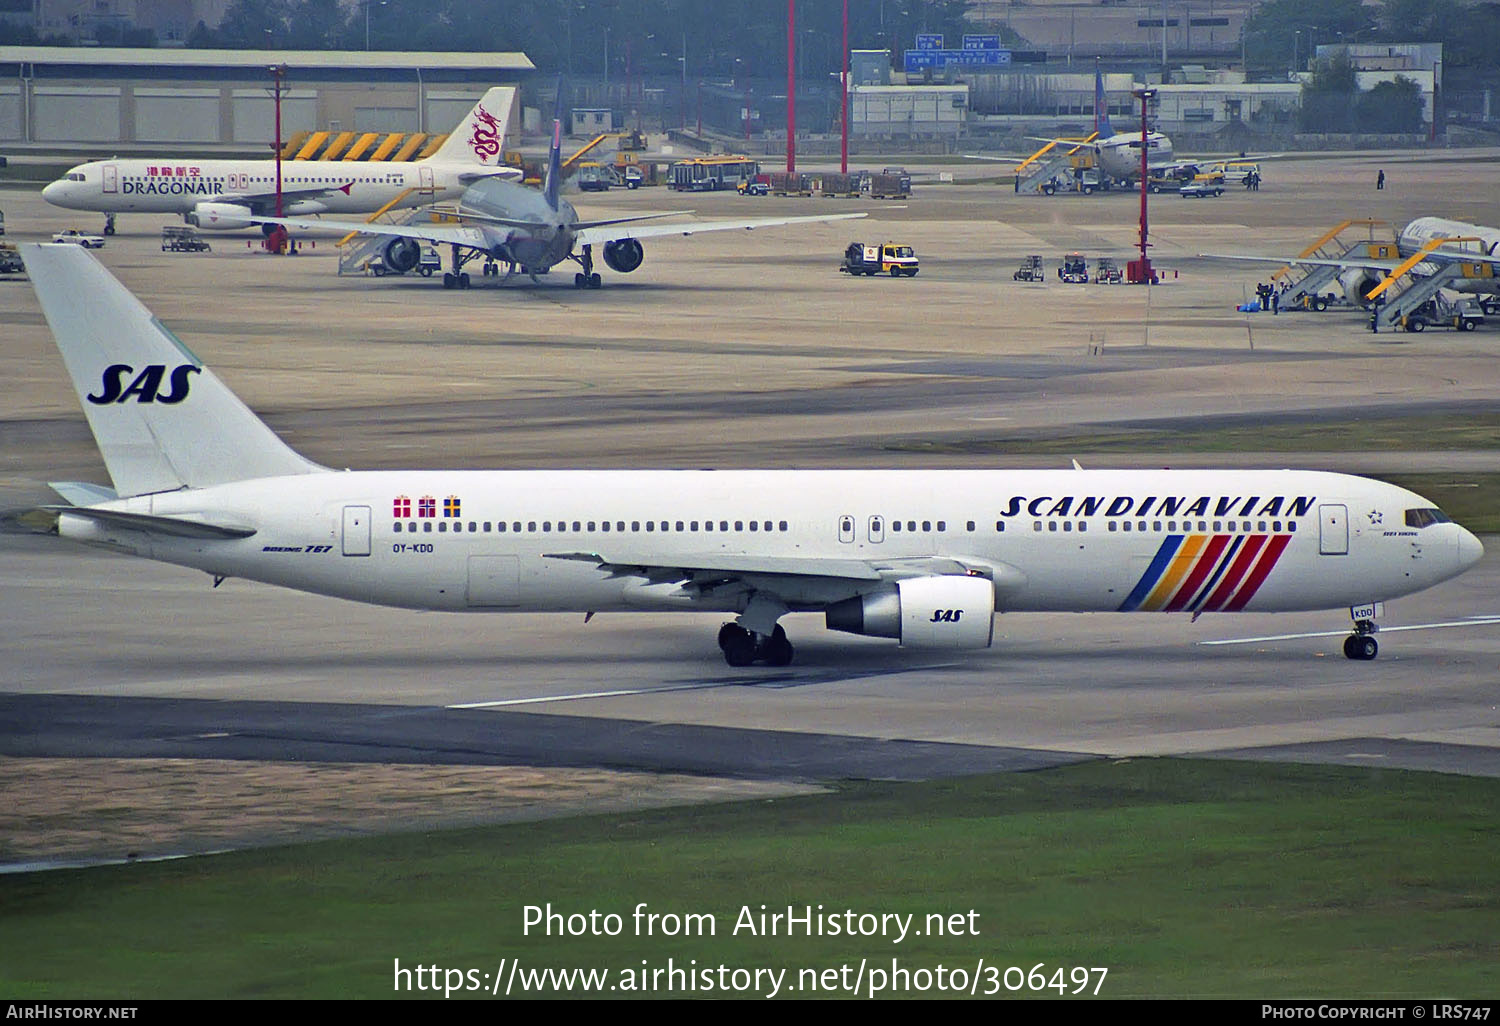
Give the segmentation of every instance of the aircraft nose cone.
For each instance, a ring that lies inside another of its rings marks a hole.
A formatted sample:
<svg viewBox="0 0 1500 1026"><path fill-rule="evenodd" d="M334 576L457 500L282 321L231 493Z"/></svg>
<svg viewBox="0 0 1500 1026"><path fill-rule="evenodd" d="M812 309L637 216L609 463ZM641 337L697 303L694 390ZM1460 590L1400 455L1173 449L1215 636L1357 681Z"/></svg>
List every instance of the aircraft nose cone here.
<svg viewBox="0 0 1500 1026"><path fill-rule="evenodd" d="M1466 569L1476 564L1484 556L1484 547L1477 537L1465 528L1459 528L1458 555L1460 567Z"/></svg>
<svg viewBox="0 0 1500 1026"><path fill-rule="evenodd" d="M56 204L60 202L65 187L61 181L55 181L43 187L42 194L43 198L49 202Z"/></svg>

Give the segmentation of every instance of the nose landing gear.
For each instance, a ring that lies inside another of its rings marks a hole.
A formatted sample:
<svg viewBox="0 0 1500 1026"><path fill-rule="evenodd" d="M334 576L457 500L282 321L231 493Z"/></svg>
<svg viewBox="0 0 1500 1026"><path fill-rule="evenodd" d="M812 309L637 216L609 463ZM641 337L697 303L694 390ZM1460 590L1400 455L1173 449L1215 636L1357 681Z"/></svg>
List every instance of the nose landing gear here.
<svg viewBox="0 0 1500 1026"><path fill-rule="evenodd" d="M1344 656L1350 660L1367 661L1375 659L1378 653L1378 644L1373 636L1378 628L1371 619L1359 619L1354 622L1354 633L1345 640L1343 647Z"/></svg>

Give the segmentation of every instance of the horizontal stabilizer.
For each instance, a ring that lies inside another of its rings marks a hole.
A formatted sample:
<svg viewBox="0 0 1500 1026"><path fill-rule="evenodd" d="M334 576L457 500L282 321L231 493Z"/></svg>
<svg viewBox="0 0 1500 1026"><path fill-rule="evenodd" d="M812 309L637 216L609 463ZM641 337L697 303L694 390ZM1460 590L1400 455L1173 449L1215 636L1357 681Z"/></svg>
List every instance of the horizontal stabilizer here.
<svg viewBox="0 0 1500 1026"><path fill-rule="evenodd" d="M92 508L60 506L40 507L49 513L80 517L109 525L172 537L217 540L226 540L247 538L255 534L256 528L215 524L192 519Z"/></svg>
<svg viewBox="0 0 1500 1026"><path fill-rule="evenodd" d="M105 486L82 482L49 482L48 486L73 506L89 506L117 499L118 495L114 490Z"/></svg>

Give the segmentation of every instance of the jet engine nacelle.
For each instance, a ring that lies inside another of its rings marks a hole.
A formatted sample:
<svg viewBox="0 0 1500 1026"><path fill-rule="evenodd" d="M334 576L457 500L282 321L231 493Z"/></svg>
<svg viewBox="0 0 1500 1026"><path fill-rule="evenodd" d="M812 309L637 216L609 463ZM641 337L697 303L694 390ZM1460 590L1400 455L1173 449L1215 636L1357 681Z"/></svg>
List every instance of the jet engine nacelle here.
<svg viewBox="0 0 1500 1026"><path fill-rule="evenodd" d="M392 273L403 274L411 271L417 267L421 256L421 247L415 239L397 237L390 241L384 248L382 256L386 269Z"/></svg>
<svg viewBox="0 0 1500 1026"><path fill-rule="evenodd" d="M207 230L237 230L254 227L254 223L249 219L253 213L249 207L241 204L219 203L199 203L183 217L188 224Z"/></svg>
<svg viewBox="0 0 1500 1026"><path fill-rule="evenodd" d="M643 247L638 240L631 238L609 241L603 248L603 259L608 267L619 273L629 273L638 268L644 260Z"/></svg>
<svg viewBox="0 0 1500 1026"><path fill-rule="evenodd" d="M1346 299L1351 303L1367 309L1373 302L1365 297L1383 280L1384 276L1378 272L1365 269L1356 268L1342 272L1337 279Z"/></svg>
<svg viewBox="0 0 1500 1026"><path fill-rule="evenodd" d="M825 616L828 629L869 636L896 638L904 647L953 649L990 647L993 635L994 589L991 581L983 577L931 576L897 581L894 588L848 599L826 607Z"/></svg>

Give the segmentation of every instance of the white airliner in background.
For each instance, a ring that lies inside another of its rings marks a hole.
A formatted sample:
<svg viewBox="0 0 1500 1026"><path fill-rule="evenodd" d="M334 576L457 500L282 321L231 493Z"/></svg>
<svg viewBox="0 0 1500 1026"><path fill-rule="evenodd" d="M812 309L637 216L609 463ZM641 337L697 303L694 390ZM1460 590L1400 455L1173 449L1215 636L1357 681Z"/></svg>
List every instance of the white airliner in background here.
<svg viewBox="0 0 1500 1026"><path fill-rule="evenodd" d="M1500 302L1500 228L1430 216L1413 219L1396 236L1396 259L1373 256L1334 258L1310 256L1258 256L1243 254L1198 254L1203 257L1300 266L1322 266L1339 268L1338 286L1351 304L1369 307L1372 293L1392 273L1419 254L1424 258L1409 271L1419 277L1430 277L1441 268L1455 264L1472 264L1477 274L1453 279L1444 286L1452 291L1477 295L1486 314L1494 313Z"/></svg>
<svg viewBox="0 0 1500 1026"><path fill-rule="evenodd" d="M834 630L897 639L904 647L988 648L996 611L1294 611L1348 606L1356 624L1344 651L1353 660L1375 657L1374 603L1431 587L1464 571L1482 557L1479 540L1406 488L1357 477L1313 471L923 470L855 471L329 471L292 451L90 254L74 246L26 244L23 258L115 487L61 482L52 486L71 504L44 507L60 536L205 571L216 579L242 577L325 595L406 608L457 611L716 611L737 615L717 637L728 663L787 665L794 652L778 621L788 612L819 612Z"/></svg>
<svg viewBox="0 0 1500 1026"><path fill-rule="evenodd" d="M500 262L528 273L533 279L564 261L576 261L575 288L600 288L603 279L595 269L593 246L601 246L604 264L620 274L638 270L646 256L641 238L685 236L725 230L759 228L863 218L864 212L706 221L679 221L642 227L638 222L687 213L679 210L584 221L570 202L561 198L561 114L558 110L542 190L516 182L483 181L466 190L450 218L455 224L394 225L263 217L256 220L304 230L323 228L341 232L360 232L391 237L381 250L385 267L403 274L417 266L423 241L451 247L453 271L443 274L444 288L468 288L471 280L463 268L468 261L482 258L485 274L496 273Z"/></svg>
<svg viewBox="0 0 1500 1026"><path fill-rule="evenodd" d="M413 207L458 197L472 184L486 178L519 179L521 170L500 165L504 134L517 95L514 86L491 88L432 156L416 162L365 161L281 161L282 213L300 215L327 213L373 213L395 199L397 207ZM205 229L230 230L254 227L251 216L276 214L277 164L275 160L213 159L162 158L97 160L77 166L42 190L45 200L62 208L109 213L179 213L189 223Z"/></svg>

